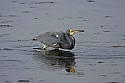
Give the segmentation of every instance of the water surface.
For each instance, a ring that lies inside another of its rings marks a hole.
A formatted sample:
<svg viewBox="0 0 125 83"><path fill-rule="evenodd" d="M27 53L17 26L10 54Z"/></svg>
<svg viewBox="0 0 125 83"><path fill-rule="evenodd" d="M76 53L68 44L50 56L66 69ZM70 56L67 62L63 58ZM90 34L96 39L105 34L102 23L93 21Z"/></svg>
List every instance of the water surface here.
<svg viewBox="0 0 125 83"><path fill-rule="evenodd" d="M24 82L35 83L124 83L125 81L125 39L125 27L124 29L125 23L125 13L124 11L125 7L124 5L125 1L113 0L60 0L62 1L55 0L51 1L51 0L46 1L44 0L1 0L0 3L0 83L7 83L5 82L12 83ZM72 50L55 50L50 48L46 51L43 50L39 51L32 48L38 48L42 47L40 43L32 40L33 37L37 36L43 32L56 30L57 31L64 31L70 28L77 29L84 29L86 33L81 33L75 34L76 42L76 47Z"/></svg>

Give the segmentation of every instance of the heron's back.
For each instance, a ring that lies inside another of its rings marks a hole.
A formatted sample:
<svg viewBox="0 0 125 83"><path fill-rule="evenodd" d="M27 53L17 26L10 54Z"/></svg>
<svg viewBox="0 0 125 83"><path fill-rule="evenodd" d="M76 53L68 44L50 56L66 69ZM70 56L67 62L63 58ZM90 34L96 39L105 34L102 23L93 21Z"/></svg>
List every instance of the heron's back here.
<svg viewBox="0 0 125 83"><path fill-rule="evenodd" d="M55 32L49 31L51 32L48 32L41 34L37 37L37 40L44 44L49 46L53 46L55 44L59 43L62 39L64 35L64 32L60 31L61 32Z"/></svg>

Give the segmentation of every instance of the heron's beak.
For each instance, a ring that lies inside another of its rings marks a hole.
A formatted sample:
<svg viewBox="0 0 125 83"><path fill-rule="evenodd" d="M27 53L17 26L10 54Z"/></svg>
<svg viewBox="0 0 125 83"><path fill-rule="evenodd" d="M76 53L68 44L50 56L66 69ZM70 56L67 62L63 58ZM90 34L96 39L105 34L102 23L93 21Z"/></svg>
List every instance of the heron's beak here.
<svg viewBox="0 0 125 83"><path fill-rule="evenodd" d="M75 34L77 32L84 32L84 30L70 30L69 32L71 36Z"/></svg>
<svg viewBox="0 0 125 83"><path fill-rule="evenodd" d="M84 30L74 30L73 29L74 33L79 32L84 32Z"/></svg>

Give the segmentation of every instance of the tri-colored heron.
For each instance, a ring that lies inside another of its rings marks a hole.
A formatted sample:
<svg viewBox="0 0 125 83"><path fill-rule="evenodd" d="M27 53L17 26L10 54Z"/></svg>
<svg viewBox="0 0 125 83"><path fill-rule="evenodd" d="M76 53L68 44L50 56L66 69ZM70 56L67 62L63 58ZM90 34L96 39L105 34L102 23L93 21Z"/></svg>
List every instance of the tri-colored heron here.
<svg viewBox="0 0 125 83"><path fill-rule="evenodd" d="M75 44L75 38L72 36L77 32L84 32L84 30L76 30L70 29L68 30L64 31L66 32L60 31L59 32L55 31L46 32L42 34L40 34L37 38L36 36L36 40L37 40L43 44L43 49L46 49L48 47L52 47L57 49L62 48L62 49L66 49L70 50L74 48Z"/></svg>

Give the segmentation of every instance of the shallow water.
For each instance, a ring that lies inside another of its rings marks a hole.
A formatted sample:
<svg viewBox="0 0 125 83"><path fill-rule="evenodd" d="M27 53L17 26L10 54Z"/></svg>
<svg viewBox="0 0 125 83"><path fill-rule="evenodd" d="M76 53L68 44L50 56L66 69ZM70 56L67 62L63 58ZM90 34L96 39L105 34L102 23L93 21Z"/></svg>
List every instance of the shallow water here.
<svg viewBox="0 0 125 83"><path fill-rule="evenodd" d="M94 83L124 83L125 81L125 39L125 27L124 29L125 23L125 19L124 14L125 7L124 5L125 1L113 0L72 0L61 0L63 1L53 0L54 1L48 0L49 1L41 0L1 0L0 3L0 83L16 83L20 82L41 83ZM70 51L68 50L55 50L50 48L46 51L43 50L39 51L33 48L41 48L40 42L32 41L32 38L37 36L43 32L56 30L57 31L64 31L70 28L77 29L84 29L86 33L81 33L75 34L76 41L76 45L74 49Z"/></svg>

